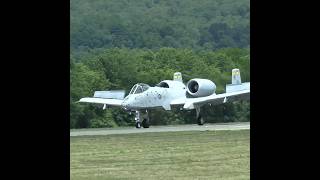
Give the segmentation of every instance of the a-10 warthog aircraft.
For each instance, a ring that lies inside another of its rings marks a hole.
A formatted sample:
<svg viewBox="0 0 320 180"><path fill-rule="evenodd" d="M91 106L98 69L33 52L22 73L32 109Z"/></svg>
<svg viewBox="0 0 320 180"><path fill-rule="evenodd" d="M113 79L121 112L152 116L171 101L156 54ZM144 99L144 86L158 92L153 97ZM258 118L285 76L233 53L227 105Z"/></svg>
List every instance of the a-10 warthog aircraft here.
<svg viewBox="0 0 320 180"><path fill-rule="evenodd" d="M124 110L136 113L135 119L136 123L136 128L140 128L141 124L145 128L150 127L150 121L148 113L148 109L158 108L162 108L166 110L171 110L172 107L179 107L185 110L189 110L196 109L196 118L198 125L203 125L204 121L201 115L200 110L201 106L206 104L215 105L221 104L238 100L250 100L250 82L242 83L239 69L232 69L232 83L226 85L226 92L221 94L215 94L216 87L215 83L207 79L198 79L198 78L189 80L185 86L182 80L182 76L180 72L174 73L173 80L164 80L162 81L154 87L150 87L149 85L142 83L135 84L128 95L124 99L125 92L121 90L109 91L95 91L94 97L81 98L79 102L83 102L101 104L103 105L103 109L110 106L118 106L123 108Z"/></svg>

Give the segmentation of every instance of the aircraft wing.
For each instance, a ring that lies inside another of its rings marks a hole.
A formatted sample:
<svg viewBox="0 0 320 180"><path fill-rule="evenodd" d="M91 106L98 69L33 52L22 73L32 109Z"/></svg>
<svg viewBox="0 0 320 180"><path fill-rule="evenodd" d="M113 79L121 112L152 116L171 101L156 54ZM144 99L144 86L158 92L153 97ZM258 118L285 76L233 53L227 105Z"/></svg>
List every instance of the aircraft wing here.
<svg viewBox="0 0 320 180"><path fill-rule="evenodd" d="M125 95L125 91L123 90L112 90L110 91L95 91L93 97L88 97L82 98L77 102L82 102L99 104L103 104L104 106L104 110L106 106L121 106L122 103Z"/></svg>
<svg viewBox="0 0 320 180"><path fill-rule="evenodd" d="M85 97L87 98L82 98L78 101L81 102L92 103L99 104L103 104L111 106L121 106L121 103L124 101L120 99L111 99L97 98Z"/></svg>
<svg viewBox="0 0 320 180"><path fill-rule="evenodd" d="M250 90L240 90L242 91L230 92L229 92L221 94L215 94L210 96L195 98L186 98L184 102L180 101L180 103L176 101L172 103L172 105L176 105L181 103L181 105L185 105L182 107L185 109L194 109L196 105L197 106L201 106L207 104L209 104L216 105L239 100L246 100L250 99Z"/></svg>

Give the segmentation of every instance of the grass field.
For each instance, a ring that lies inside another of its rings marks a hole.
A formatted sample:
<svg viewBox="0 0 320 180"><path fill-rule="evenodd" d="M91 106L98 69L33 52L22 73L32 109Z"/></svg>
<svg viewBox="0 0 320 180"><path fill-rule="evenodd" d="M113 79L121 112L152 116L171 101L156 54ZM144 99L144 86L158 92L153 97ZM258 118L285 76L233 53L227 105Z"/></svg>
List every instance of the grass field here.
<svg viewBox="0 0 320 180"><path fill-rule="evenodd" d="M70 176L72 180L85 179L155 179L184 179L250 179L250 130L240 130L238 131L208 131L170 132L131 134L118 135L96 136L70 137L70 156L71 160L70 165Z"/></svg>

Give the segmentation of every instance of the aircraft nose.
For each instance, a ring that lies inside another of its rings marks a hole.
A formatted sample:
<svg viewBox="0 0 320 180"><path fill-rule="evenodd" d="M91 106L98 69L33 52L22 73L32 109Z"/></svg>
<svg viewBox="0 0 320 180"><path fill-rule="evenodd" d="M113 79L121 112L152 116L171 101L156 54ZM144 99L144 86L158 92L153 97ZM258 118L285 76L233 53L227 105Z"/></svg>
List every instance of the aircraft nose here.
<svg viewBox="0 0 320 180"><path fill-rule="evenodd" d="M126 107L127 106L127 102L125 101L123 101L121 105L121 106Z"/></svg>
<svg viewBox="0 0 320 180"><path fill-rule="evenodd" d="M124 100L121 105L123 106L121 107L125 107L123 108L127 109L129 108L129 105L128 100Z"/></svg>

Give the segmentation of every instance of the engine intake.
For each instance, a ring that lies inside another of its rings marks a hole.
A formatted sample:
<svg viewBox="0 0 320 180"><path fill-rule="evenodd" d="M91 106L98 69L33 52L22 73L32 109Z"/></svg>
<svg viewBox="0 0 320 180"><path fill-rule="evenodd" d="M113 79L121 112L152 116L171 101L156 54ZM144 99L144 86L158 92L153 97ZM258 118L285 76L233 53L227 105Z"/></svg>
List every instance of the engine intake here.
<svg viewBox="0 0 320 180"><path fill-rule="evenodd" d="M211 95L215 93L216 87L215 83L207 79L191 79L187 84L187 91L191 96L196 97L202 97Z"/></svg>

